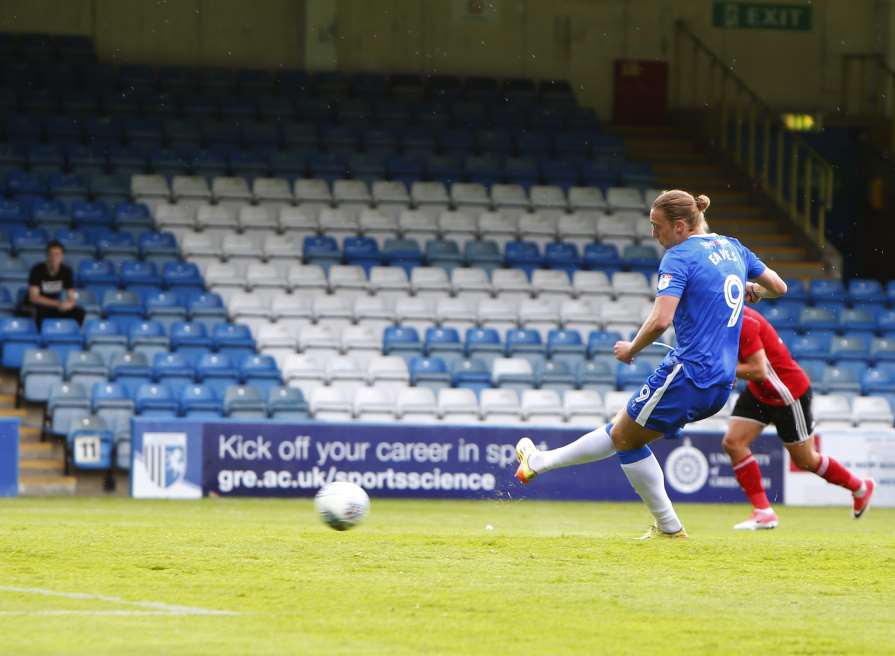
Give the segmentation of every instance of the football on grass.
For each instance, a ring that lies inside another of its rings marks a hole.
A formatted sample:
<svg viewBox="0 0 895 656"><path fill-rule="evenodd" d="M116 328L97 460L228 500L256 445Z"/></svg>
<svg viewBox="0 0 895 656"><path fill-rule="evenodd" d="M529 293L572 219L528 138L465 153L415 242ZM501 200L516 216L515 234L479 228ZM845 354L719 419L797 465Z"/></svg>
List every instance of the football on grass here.
<svg viewBox="0 0 895 656"><path fill-rule="evenodd" d="M318 492L315 498L315 508L323 522L335 530L342 531L352 528L362 521L369 513L370 501L368 495L360 486L350 482L337 482L325 484Z"/></svg>

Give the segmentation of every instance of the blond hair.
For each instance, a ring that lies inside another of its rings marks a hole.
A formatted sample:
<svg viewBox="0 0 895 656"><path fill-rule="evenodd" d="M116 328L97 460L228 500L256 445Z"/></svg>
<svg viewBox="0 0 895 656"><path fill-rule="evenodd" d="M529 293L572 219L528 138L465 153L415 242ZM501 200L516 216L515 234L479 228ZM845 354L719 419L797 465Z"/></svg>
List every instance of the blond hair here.
<svg viewBox="0 0 895 656"><path fill-rule="evenodd" d="M663 191L653 202L652 208L661 210L669 221L684 220L692 231L702 230L707 232L709 228L704 215L710 204L710 198L705 195L694 196L686 191L676 189Z"/></svg>

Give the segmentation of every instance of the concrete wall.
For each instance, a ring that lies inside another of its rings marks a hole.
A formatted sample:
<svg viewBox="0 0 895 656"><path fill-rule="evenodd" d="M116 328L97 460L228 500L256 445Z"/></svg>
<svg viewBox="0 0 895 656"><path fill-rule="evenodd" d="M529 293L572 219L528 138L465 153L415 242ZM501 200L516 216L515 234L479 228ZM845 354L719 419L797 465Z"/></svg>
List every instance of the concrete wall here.
<svg viewBox="0 0 895 656"><path fill-rule="evenodd" d="M100 59L116 62L232 67L295 68L304 66L305 40L304 2L290 0L115 0L3 0L0 12L0 30L84 34L93 36Z"/></svg>
<svg viewBox="0 0 895 656"><path fill-rule="evenodd" d="M607 116L612 103L612 61L617 58L675 59L673 24L681 17L755 90L775 106L788 109L833 109L839 102L841 53L877 51L895 57L889 34L894 23L893 0L817 0L813 1L814 26L810 33L720 29L710 26L713 0L252 0L3 0L0 16L0 30L93 34L101 58L114 61L245 67L249 66L324 69L436 72L571 79L581 98ZM689 67L681 76L685 82L694 75ZM778 0L790 3L804 3L808 0Z"/></svg>

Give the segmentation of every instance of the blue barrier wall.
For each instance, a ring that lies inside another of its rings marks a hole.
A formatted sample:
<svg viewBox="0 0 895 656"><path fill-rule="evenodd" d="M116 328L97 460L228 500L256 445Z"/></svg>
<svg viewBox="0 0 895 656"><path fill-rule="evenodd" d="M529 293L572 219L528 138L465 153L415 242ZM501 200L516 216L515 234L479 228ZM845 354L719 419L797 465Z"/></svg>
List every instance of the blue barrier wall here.
<svg viewBox="0 0 895 656"><path fill-rule="evenodd" d="M278 423L159 421L134 419L131 487L133 496L195 498L205 495L288 497L313 495L326 481L351 479L378 497L453 498L523 498L585 500L631 500L638 499L614 457L602 462L553 471L525 487L515 480L514 442L527 433L541 448L554 448L578 437L582 430L518 427L335 423ZM665 469L668 490L674 501L744 502L718 432L685 432L682 440L659 440L651 446ZM775 436L763 436L754 444L754 452L761 465L769 498L783 501L783 449Z"/></svg>
<svg viewBox="0 0 895 656"><path fill-rule="evenodd" d="M19 418L0 418L0 496L17 496L19 487Z"/></svg>

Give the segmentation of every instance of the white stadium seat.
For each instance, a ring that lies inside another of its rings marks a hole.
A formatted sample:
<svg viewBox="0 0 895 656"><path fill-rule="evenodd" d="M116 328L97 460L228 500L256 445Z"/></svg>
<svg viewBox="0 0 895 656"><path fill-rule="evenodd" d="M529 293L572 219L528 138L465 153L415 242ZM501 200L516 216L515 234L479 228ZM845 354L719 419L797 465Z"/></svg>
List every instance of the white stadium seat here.
<svg viewBox="0 0 895 656"><path fill-rule="evenodd" d="M409 385L410 378L408 369L404 359L399 356L376 356L371 358L367 366L367 383L374 387L387 390L394 395L401 389Z"/></svg>
<svg viewBox="0 0 895 656"><path fill-rule="evenodd" d="M491 297L492 284L487 272L483 269L477 268L457 267L451 271L451 288L456 297L474 304Z"/></svg>
<svg viewBox="0 0 895 656"><path fill-rule="evenodd" d="M327 204L332 202L332 194L326 181L321 179L297 179L294 185L294 197L299 203L306 202L325 203Z"/></svg>
<svg viewBox="0 0 895 656"><path fill-rule="evenodd" d="M550 425L555 426L564 424L564 416L560 396L555 390L545 389L527 389L522 391L521 402L521 412L525 421L533 424Z"/></svg>
<svg viewBox="0 0 895 656"><path fill-rule="evenodd" d="M243 177L213 177L211 186L212 196L216 202L238 201L243 202L249 202L252 198L252 194L247 182Z"/></svg>
<svg viewBox="0 0 895 656"><path fill-rule="evenodd" d="M372 422L391 422L395 420L395 404L389 391L384 389L364 386L355 391L353 405L354 415L359 421Z"/></svg>
<svg viewBox="0 0 895 656"><path fill-rule="evenodd" d="M427 387L407 387L398 391L396 403L396 413L399 419L406 422L425 423L433 423L438 421L438 407L434 391Z"/></svg>
<svg viewBox="0 0 895 656"><path fill-rule="evenodd" d="M310 410L315 419L323 421L349 421L352 417L351 403L340 388L334 387L316 387L310 395Z"/></svg>
<svg viewBox="0 0 895 656"><path fill-rule="evenodd" d="M171 185L171 194L173 198L178 199L211 200L212 194L207 179L202 176L185 176L179 175L173 177Z"/></svg>
<svg viewBox="0 0 895 656"><path fill-rule="evenodd" d="M481 404L481 415L484 422L491 424L515 424L520 422L520 408L518 396L516 390L510 389L495 389L482 389L480 400Z"/></svg>
<svg viewBox="0 0 895 656"><path fill-rule="evenodd" d="M312 296L300 293L292 294L281 292L273 296L270 301L272 318L280 325L284 327L296 336L296 347L298 343L297 337L302 329L312 323Z"/></svg>
<svg viewBox="0 0 895 656"><path fill-rule="evenodd" d="M518 303L525 299L531 298L533 289L528 277L523 269L497 269L492 272L491 281L492 287L496 295L502 300L510 300Z"/></svg>
<svg viewBox="0 0 895 656"><path fill-rule="evenodd" d="M563 408L567 422L571 425L594 429L604 423L606 419L602 398L598 392L591 390L569 390L563 394Z"/></svg>
<svg viewBox="0 0 895 656"><path fill-rule="evenodd" d="M325 368L325 377L328 385L341 388L348 398L354 398L357 391L365 385L365 369L361 368L359 363L350 355L341 355L326 359Z"/></svg>
<svg viewBox="0 0 895 656"><path fill-rule="evenodd" d="M606 198L608 206L614 211L626 209L643 211L645 206L643 194L637 189L632 187L610 187L607 192Z"/></svg>
<svg viewBox="0 0 895 656"><path fill-rule="evenodd" d="M372 196L366 182L354 179L350 180L341 179L333 181L333 200L340 205L346 203L353 204L370 205L372 201Z"/></svg>
<svg viewBox="0 0 895 656"><path fill-rule="evenodd" d="M569 189L569 205L572 211L583 210L605 210L608 205L601 189L597 187L583 187L577 186Z"/></svg>
<svg viewBox="0 0 895 656"><path fill-rule="evenodd" d="M438 414L443 423L466 424L477 423L479 419L479 408L475 393L471 389L453 388L438 389Z"/></svg>
<svg viewBox="0 0 895 656"><path fill-rule="evenodd" d="M366 296L368 291L368 283L367 278L362 267L355 265L334 265L330 267L328 274L330 291L341 298L351 301L360 296Z"/></svg>
<svg viewBox="0 0 895 656"><path fill-rule="evenodd" d="M299 335L299 350L305 354L315 354L325 362L328 358L336 357L340 351L340 329L333 325L325 324L318 325L307 325L301 328Z"/></svg>
<svg viewBox="0 0 895 656"><path fill-rule="evenodd" d="M557 210L563 212L567 211L568 203L566 195L562 187L554 185L533 185L529 192L532 206L536 211L543 210Z"/></svg>
<svg viewBox="0 0 895 656"><path fill-rule="evenodd" d="M456 182L451 185L450 193L453 204L458 208L471 207L485 209L489 208L491 203L488 193L484 185L477 183L470 183Z"/></svg>
<svg viewBox="0 0 895 656"><path fill-rule="evenodd" d="M287 284L289 289L293 290L296 294L310 291L316 294L326 293L329 285L326 274L320 265L311 264L307 265L299 264L292 264L287 271Z"/></svg>
<svg viewBox="0 0 895 656"><path fill-rule="evenodd" d="M401 212L398 219L400 232L404 238L415 239L420 243L424 243L429 240L436 238L438 233L438 223L436 218L428 213L417 210L406 210Z"/></svg>
<svg viewBox="0 0 895 656"><path fill-rule="evenodd" d="M478 227L477 214L470 209L463 211L445 211L440 213L437 219L437 229L440 233L443 239L456 241L460 246L462 251L463 244L467 241L476 239Z"/></svg>
<svg viewBox="0 0 895 656"><path fill-rule="evenodd" d="M275 206L292 202L294 196L288 180L284 178L273 178L261 177L253 179L252 186L252 192L255 199L262 204Z"/></svg>
<svg viewBox="0 0 895 656"><path fill-rule="evenodd" d="M307 399L315 389L324 385L325 381L325 369L324 361L318 356L295 353L286 356L283 366L283 377L288 386L301 389Z"/></svg>
<svg viewBox="0 0 895 656"><path fill-rule="evenodd" d="M526 209L530 206L529 199L524 188L520 185L516 184L494 184L491 188L491 202L495 208L521 208Z"/></svg>

